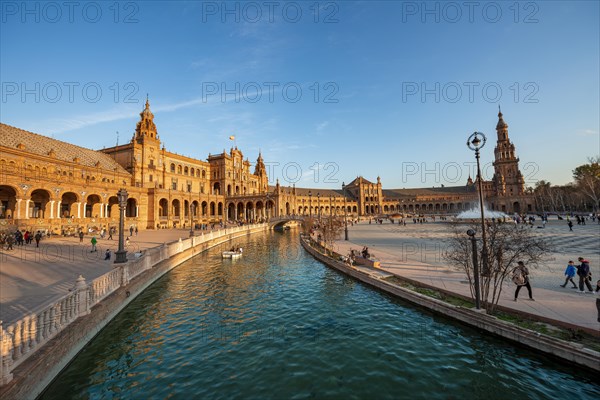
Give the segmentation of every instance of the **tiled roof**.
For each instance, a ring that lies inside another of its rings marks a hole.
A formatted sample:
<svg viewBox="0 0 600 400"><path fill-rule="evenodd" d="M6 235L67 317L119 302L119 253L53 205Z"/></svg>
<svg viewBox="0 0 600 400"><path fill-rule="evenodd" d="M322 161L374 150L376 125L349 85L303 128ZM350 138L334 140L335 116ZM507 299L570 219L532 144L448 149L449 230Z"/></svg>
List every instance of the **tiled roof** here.
<svg viewBox="0 0 600 400"><path fill-rule="evenodd" d="M472 188L465 186L438 187L432 188L425 188L403 189L384 189L383 194L387 197L412 196L418 195L437 194L460 194L469 193L473 192Z"/></svg>
<svg viewBox="0 0 600 400"><path fill-rule="evenodd" d="M75 158L79 159L79 165L115 171L116 167L119 174L128 174L130 173L108 155L101 152L85 148L20 129L6 124L0 123L0 145L9 148L17 149L19 144L24 145L23 152L47 156L53 151L57 160L59 160L73 163Z"/></svg>

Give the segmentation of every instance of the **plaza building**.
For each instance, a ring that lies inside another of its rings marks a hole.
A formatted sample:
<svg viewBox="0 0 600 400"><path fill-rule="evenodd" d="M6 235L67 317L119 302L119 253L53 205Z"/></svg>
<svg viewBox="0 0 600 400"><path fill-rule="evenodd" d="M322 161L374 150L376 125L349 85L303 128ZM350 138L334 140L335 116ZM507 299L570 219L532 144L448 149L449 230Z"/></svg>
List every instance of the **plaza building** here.
<svg viewBox="0 0 600 400"><path fill-rule="evenodd" d="M207 159L202 160L167 151L159 136L150 105L147 100L129 143L95 151L0 123L0 227L16 227L20 229L50 231L56 234L76 234L79 230L94 231L118 226L119 214L117 191L121 188L127 189L128 197L125 213L125 226L140 229L159 229L198 226L215 223L260 221L275 217L294 215L321 217L346 215L350 217L419 214L452 214L478 207L477 182L470 178L464 186L415 189L383 189L380 177L375 184L360 176L340 189L314 189L280 185L278 180L271 186L261 153L252 164L236 146L217 154L209 154ZM526 192L514 145L508 137L508 126L499 112L498 118L493 180L482 182L486 202L489 208L510 213L533 212L535 203L532 195Z"/></svg>

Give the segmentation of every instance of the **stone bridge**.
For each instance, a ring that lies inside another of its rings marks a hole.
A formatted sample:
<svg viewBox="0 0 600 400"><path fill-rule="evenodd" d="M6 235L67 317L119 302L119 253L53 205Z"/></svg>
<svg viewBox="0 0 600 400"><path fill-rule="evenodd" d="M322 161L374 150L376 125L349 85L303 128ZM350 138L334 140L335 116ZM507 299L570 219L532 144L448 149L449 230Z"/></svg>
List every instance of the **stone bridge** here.
<svg viewBox="0 0 600 400"><path fill-rule="evenodd" d="M286 216L283 216L269 219L268 223L270 228L273 229L280 228L287 223L291 221L298 221L302 222L304 219L304 217L296 215L290 215Z"/></svg>

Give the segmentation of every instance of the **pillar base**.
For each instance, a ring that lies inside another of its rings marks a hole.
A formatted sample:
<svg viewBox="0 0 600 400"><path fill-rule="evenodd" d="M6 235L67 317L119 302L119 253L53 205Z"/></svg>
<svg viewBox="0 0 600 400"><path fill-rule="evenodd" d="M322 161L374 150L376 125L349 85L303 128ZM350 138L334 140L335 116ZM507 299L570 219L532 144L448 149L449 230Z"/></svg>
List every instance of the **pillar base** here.
<svg viewBox="0 0 600 400"><path fill-rule="evenodd" d="M127 251L125 250L121 250L123 251L116 251L115 253L116 257L114 263L123 263L127 262Z"/></svg>

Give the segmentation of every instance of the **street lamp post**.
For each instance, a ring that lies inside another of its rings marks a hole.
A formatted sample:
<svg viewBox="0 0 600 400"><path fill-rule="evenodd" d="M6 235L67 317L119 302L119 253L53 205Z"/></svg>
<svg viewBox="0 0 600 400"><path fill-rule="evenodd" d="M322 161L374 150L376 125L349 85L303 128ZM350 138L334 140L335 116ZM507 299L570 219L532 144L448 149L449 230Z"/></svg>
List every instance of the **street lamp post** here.
<svg viewBox="0 0 600 400"><path fill-rule="evenodd" d="M114 263L123 263L127 262L127 252L124 248L124 228L125 210L127 202L128 194L126 189L120 189L117 194L119 209L119 245Z"/></svg>
<svg viewBox="0 0 600 400"><path fill-rule="evenodd" d="M479 132L474 132L469 138L467 142L467 146L474 151L477 163L477 174L479 198L479 203L481 215L482 241L482 273L484 276L488 274L488 266L487 247L485 223L483 195L482 179L480 167L480 155L479 150L484 147L487 139L483 133ZM482 140L478 139L481 135Z"/></svg>
<svg viewBox="0 0 600 400"><path fill-rule="evenodd" d="M342 185L344 200L344 219L345 227L344 232L345 236L345 240L348 241L348 233L347 214L346 198L345 189L345 184L343 181Z"/></svg>
<svg viewBox="0 0 600 400"><path fill-rule="evenodd" d="M318 220L320 224L321 219L321 215L320 198L320 192L318 192L317 195L317 202L318 216Z"/></svg>
<svg viewBox="0 0 600 400"><path fill-rule="evenodd" d="M481 297L480 293L479 270L477 256L477 247L475 235L475 231L470 228L467 232L468 237L469 236L472 243L472 249L473 247L472 253L474 273L474 279L475 301L475 305L476 309L480 309L480 297Z"/></svg>
<svg viewBox="0 0 600 400"><path fill-rule="evenodd" d="M194 226L193 225L193 212L194 208L192 203L190 202L189 206L190 220L190 231L189 236L192 237L194 236L194 232L193 230Z"/></svg>

